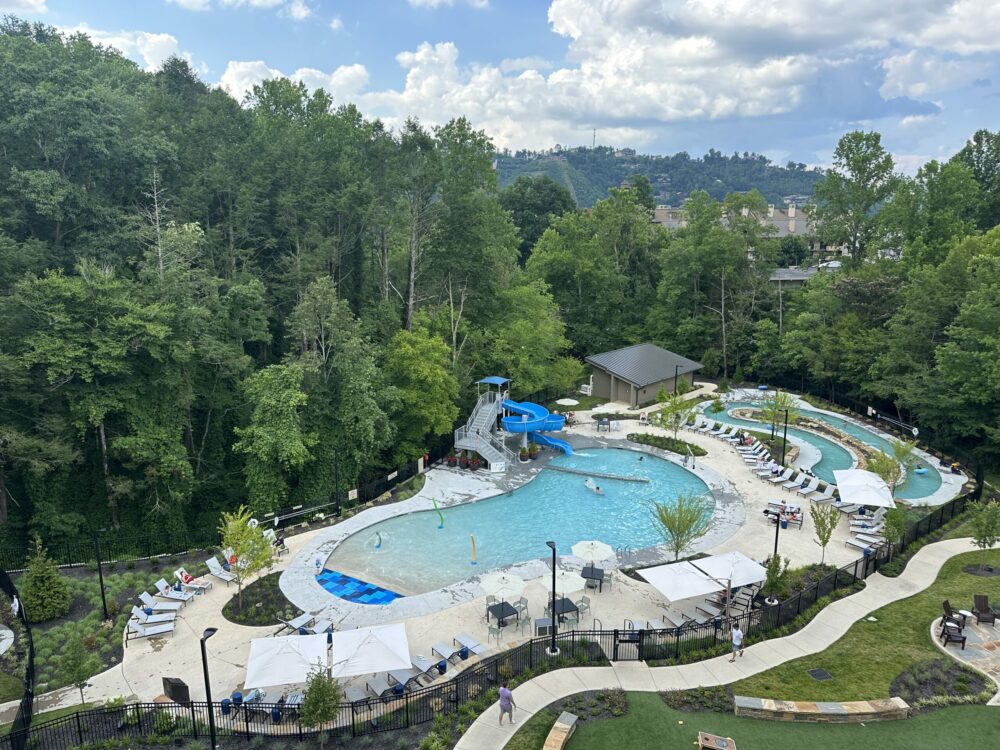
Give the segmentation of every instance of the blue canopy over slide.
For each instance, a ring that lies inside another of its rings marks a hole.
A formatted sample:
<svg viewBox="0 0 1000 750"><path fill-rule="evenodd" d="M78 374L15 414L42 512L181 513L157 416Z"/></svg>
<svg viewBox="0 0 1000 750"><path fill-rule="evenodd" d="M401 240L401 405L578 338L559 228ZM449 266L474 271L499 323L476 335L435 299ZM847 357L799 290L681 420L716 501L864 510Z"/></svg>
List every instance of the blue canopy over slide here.
<svg viewBox="0 0 1000 750"><path fill-rule="evenodd" d="M568 441L541 434L544 431L561 431L565 424L565 416L550 413L544 406L530 402L517 402L509 400L503 400L503 407L516 415L502 418L501 423L506 431L512 433L533 433L532 440L536 443L558 448L568 455L574 453Z"/></svg>

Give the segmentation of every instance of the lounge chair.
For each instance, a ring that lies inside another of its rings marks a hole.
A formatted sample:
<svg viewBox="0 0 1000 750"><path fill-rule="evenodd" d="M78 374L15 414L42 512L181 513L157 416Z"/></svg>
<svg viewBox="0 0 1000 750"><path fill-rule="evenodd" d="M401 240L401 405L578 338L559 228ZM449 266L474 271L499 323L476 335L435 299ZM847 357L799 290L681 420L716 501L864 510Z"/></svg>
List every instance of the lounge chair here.
<svg viewBox="0 0 1000 750"><path fill-rule="evenodd" d="M368 695L355 685L350 685L344 688L344 695L347 700L352 706L352 713L356 714L359 710L363 710L368 701Z"/></svg>
<svg viewBox="0 0 1000 750"><path fill-rule="evenodd" d="M877 547L885 545L887 541L884 537L865 534L859 534L861 533L853 535L855 539L872 547Z"/></svg>
<svg viewBox="0 0 1000 750"><path fill-rule="evenodd" d="M795 489L801 487L803 483L803 478L808 476L801 472L794 477L794 478L787 482L781 485L782 489L789 490Z"/></svg>
<svg viewBox="0 0 1000 750"><path fill-rule="evenodd" d="M722 434L726 431L727 427L724 423L718 423L719 425L717 428L712 430L708 433L710 436L717 437Z"/></svg>
<svg viewBox="0 0 1000 750"><path fill-rule="evenodd" d="M176 618L176 612L169 612L158 614L148 614L143 610L133 606L131 609L132 615L132 619L143 625L153 625L170 622L172 623Z"/></svg>
<svg viewBox="0 0 1000 750"><path fill-rule="evenodd" d="M846 545L856 548L863 551L872 551L872 546L866 543L854 538L850 538L845 541Z"/></svg>
<svg viewBox="0 0 1000 750"><path fill-rule="evenodd" d="M388 672L389 678L397 684L393 686L394 692L402 692L396 690L396 685L401 686L404 691L412 682L419 686L419 678L422 673L413 668L407 668L405 669L392 670Z"/></svg>
<svg viewBox="0 0 1000 750"><path fill-rule="evenodd" d="M977 624L989 623L996 628L996 612L990 607L987 595L974 595L974 603L973 612L976 616Z"/></svg>
<svg viewBox="0 0 1000 750"><path fill-rule="evenodd" d="M696 431L704 433L709 433L715 429L716 422L711 420L706 420L706 422Z"/></svg>
<svg viewBox="0 0 1000 750"><path fill-rule="evenodd" d="M157 596L177 601L188 602L194 597L194 593L189 591L178 591L171 587L163 577L156 582Z"/></svg>
<svg viewBox="0 0 1000 750"><path fill-rule="evenodd" d="M756 442L753 447L747 448L737 448L737 451L744 456L754 456L758 455L764 451L766 447L762 442Z"/></svg>
<svg viewBox="0 0 1000 750"><path fill-rule="evenodd" d="M128 629L129 633L126 637L126 643L132 638L142 638L158 636L169 634L172 635L174 630L174 623L170 622L151 625L144 625L134 620L130 619L128 623Z"/></svg>
<svg viewBox="0 0 1000 750"><path fill-rule="evenodd" d="M305 628L309 634L322 634L332 632L333 624L331 620L320 620Z"/></svg>
<svg viewBox="0 0 1000 750"><path fill-rule="evenodd" d="M224 569L224 568L217 558L213 556L205 561L209 570L209 574L218 579L226 582L227 586L231 582L236 580L237 576L233 573Z"/></svg>
<svg viewBox="0 0 1000 750"><path fill-rule="evenodd" d="M797 494L805 497L813 493L817 490L820 480L817 478L813 478L805 487L801 487L797 490Z"/></svg>
<svg viewBox="0 0 1000 750"><path fill-rule="evenodd" d="M961 629L966 625L966 617L953 611L949 600L945 599L942 603L944 615L941 622L942 630L946 627L953 625Z"/></svg>
<svg viewBox="0 0 1000 750"><path fill-rule="evenodd" d="M768 481L774 484L783 484L788 481L794 473L794 469L785 469L780 475L767 477Z"/></svg>
<svg viewBox="0 0 1000 750"><path fill-rule="evenodd" d="M457 644L467 649L472 653L478 655L487 650L487 647L479 643L478 640L464 633L459 633L453 637L453 643Z"/></svg>
<svg viewBox="0 0 1000 750"><path fill-rule="evenodd" d="M144 608L151 609L155 612L176 612L184 606L184 602L177 601L165 602L154 599L149 593L144 591L137 597Z"/></svg>
<svg viewBox="0 0 1000 750"><path fill-rule="evenodd" d="M886 509L881 507L869 514L859 512L859 513L852 514L852 521L858 521L877 522L881 521L885 514Z"/></svg>
<svg viewBox="0 0 1000 750"><path fill-rule="evenodd" d="M459 651L447 644L442 642L437 642L432 647L432 652L438 655L446 661L450 662L453 658L459 654Z"/></svg>
<svg viewBox="0 0 1000 750"><path fill-rule="evenodd" d="M836 486L828 484L822 493L810 497L810 501L814 503L821 504L832 502L836 491Z"/></svg>
<svg viewBox="0 0 1000 750"><path fill-rule="evenodd" d="M280 618L276 618L283 625L275 632L275 636L287 629L289 629L296 633L302 630L308 629L309 625L315 620L315 616L305 613L289 621Z"/></svg>
<svg viewBox="0 0 1000 750"><path fill-rule="evenodd" d="M421 674L428 674L437 668L438 661L429 659L421 655L411 656L411 666Z"/></svg>
<svg viewBox="0 0 1000 750"><path fill-rule="evenodd" d="M734 437L738 432L740 428L736 426L731 426L728 430L724 431L715 437L717 437L722 440L728 440Z"/></svg>
<svg viewBox="0 0 1000 750"><path fill-rule="evenodd" d="M376 697L380 698L386 693L392 690L392 687L384 676L380 675L375 675L366 681L366 689Z"/></svg>
<svg viewBox="0 0 1000 750"><path fill-rule="evenodd" d="M741 456L744 462L748 464L756 464L760 462L766 462L770 460L770 454L768 450L764 450L758 453L749 455L743 454Z"/></svg>
<svg viewBox="0 0 1000 750"><path fill-rule="evenodd" d="M206 579L193 577L182 567L174 571L174 576L181 584L184 589L192 591L196 593L204 593L212 587L212 583Z"/></svg>
<svg viewBox="0 0 1000 750"><path fill-rule="evenodd" d="M835 501L834 506L843 513L849 515L854 513L858 510L860 506L853 504L847 504L843 503L837 504Z"/></svg>

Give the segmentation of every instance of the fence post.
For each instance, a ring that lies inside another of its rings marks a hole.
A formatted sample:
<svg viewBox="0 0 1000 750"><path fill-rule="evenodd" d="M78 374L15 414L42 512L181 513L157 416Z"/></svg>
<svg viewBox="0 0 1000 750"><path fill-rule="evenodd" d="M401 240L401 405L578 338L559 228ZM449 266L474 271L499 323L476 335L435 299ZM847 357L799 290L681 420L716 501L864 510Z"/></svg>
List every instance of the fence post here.
<svg viewBox="0 0 1000 750"><path fill-rule="evenodd" d="M192 729L194 738L198 738L198 734L197 723L194 705L194 701L190 703L190 708L192 724Z"/></svg>
<svg viewBox="0 0 1000 750"><path fill-rule="evenodd" d="M74 716L79 740L79 744L82 745L84 742L80 717L80 712L74 712Z"/></svg>
<svg viewBox="0 0 1000 750"><path fill-rule="evenodd" d="M404 703L405 709L404 713L406 721L406 726L408 729L411 725L410 712L410 698L409 693L404 693Z"/></svg>

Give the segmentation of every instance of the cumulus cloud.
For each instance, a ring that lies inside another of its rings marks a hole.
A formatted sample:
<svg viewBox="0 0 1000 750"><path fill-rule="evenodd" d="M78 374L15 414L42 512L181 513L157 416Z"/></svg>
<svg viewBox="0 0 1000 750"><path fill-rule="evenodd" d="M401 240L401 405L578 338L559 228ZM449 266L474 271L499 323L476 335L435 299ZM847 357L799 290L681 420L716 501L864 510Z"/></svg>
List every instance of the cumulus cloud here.
<svg viewBox="0 0 1000 750"><path fill-rule="evenodd" d="M365 67L359 64L340 66L330 73L311 68L301 68L286 76L282 71L269 67L264 61L230 61L219 82L219 86L241 102L252 88L266 80L283 77L302 82L311 90L321 88L328 92L337 101L343 102L355 96L368 82L369 76Z"/></svg>
<svg viewBox="0 0 1000 750"><path fill-rule="evenodd" d="M39 14L47 12L47 8L44 0L0 0L0 11L17 13L32 14Z"/></svg>
<svg viewBox="0 0 1000 750"><path fill-rule="evenodd" d="M292 0L283 10L287 15L295 20L300 21L309 17L312 13L311 8L302 0Z"/></svg>
<svg viewBox="0 0 1000 750"><path fill-rule="evenodd" d="M140 63L148 72L158 69L166 59L172 56L178 56L190 61L191 57L189 53L181 51L178 41L173 35L166 33L157 33L135 30L107 31L93 28L85 23L72 27L61 27L60 31L69 34L81 33L86 35L96 44L116 48L124 55Z"/></svg>
<svg viewBox="0 0 1000 750"><path fill-rule="evenodd" d="M504 73L513 72L518 72L526 70L537 70L542 71L549 70L555 67L553 63L545 58L537 56L525 56L527 57L509 58L502 60L499 67Z"/></svg>
<svg viewBox="0 0 1000 750"><path fill-rule="evenodd" d="M879 92L888 97L903 96L922 98L930 94L970 85L988 70L988 66L977 60L946 59L938 55L921 50L914 49L905 53L888 57L881 62L887 76Z"/></svg>
<svg viewBox="0 0 1000 750"><path fill-rule="evenodd" d="M211 7L211 0L167 0L168 3L176 5L186 10L199 12L209 10Z"/></svg>
<svg viewBox="0 0 1000 750"><path fill-rule="evenodd" d="M329 27L332 31L337 32L343 30L344 25L342 20L339 15L333 18L329 23Z"/></svg>
<svg viewBox="0 0 1000 750"><path fill-rule="evenodd" d="M418 7L437 8L443 6L451 6L455 4L455 0L408 0L409 4L414 7ZM464 0L467 4L473 7L482 9L489 6L489 0Z"/></svg>

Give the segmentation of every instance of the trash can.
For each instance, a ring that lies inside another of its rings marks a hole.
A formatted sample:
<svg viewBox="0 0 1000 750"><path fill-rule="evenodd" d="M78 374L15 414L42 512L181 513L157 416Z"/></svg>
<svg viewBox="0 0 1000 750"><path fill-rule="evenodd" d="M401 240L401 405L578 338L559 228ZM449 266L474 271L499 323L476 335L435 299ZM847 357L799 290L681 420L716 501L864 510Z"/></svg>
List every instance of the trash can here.
<svg viewBox="0 0 1000 750"><path fill-rule="evenodd" d="M441 660L437 665L437 669L440 675L446 674L447 668L447 663L445 660Z"/></svg>
<svg viewBox="0 0 1000 750"><path fill-rule="evenodd" d="M224 717L230 715L232 708L232 703L229 698L225 698L220 702L221 708L221 713Z"/></svg>
<svg viewBox="0 0 1000 750"><path fill-rule="evenodd" d="M282 717L282 711L276 707L271 710L271 719L274 724L280 724Z"/></svg>
<svg viewBox="0 0 1000 750"><path fill-rule="evenodd" d="M463 646L459 651L459 655L462 660L467 660L469 657L469 651L468 647Z"/></svg>
<svg viewBox="0 0 1000 750"><path fill-rule="evenodd" d="M781 519L780 522L782 531L788 528L788 520L786 519Z"/></svg>

